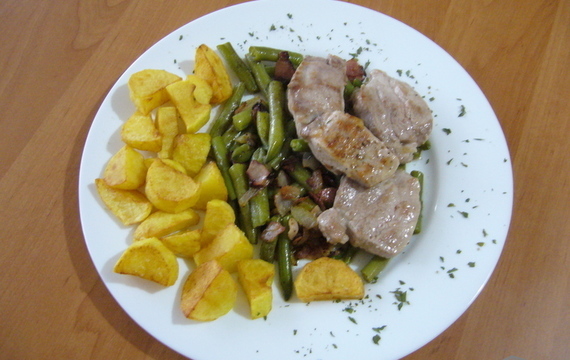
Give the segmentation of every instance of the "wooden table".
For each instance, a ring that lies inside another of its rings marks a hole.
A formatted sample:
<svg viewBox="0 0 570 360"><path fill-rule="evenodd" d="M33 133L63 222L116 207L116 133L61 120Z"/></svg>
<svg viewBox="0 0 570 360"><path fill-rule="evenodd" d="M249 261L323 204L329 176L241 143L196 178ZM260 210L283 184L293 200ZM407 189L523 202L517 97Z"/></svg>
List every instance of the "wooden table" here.
<svg viewBox="0 0 570 360"><path fill-rule="evenodd" d="M152 338L125 314L106 290L91 261L83 239L78 212L77 179L82 148L93 117L108 90L129 64L163 36L200 16L240 1L232 0L186 1L143 1L97 0L63 1L5 0L0 5L0 223L3 244L0 253L0 359L180 359L184 358ZM570 264L568 246L570 230L570 163L567 159L570 152L570 70L570 1L564 0L446 0L356 0L351 2L383 12L417 29L443 47L465 67L486 94L504 129L513 161L515 184L515 205L510 232L499 264L481 295L461 318L433 341L405 359L504 359L512 354L528 360L567 359L570 353Z"/></svg>

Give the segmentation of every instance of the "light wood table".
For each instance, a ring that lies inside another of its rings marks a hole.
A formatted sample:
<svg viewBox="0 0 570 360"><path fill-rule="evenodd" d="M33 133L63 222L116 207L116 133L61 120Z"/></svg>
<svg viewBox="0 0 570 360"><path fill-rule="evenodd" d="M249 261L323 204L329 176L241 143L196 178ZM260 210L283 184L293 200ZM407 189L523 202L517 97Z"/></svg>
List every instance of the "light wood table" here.
<svg viewBox="0 0 570 360"><path fill-rule="evenodd" d="M123 71L146 49L175 29L203 15L240 1L231 0L107 1L90 0L68 1L6 0L0 3L0 220L2 247L0 251L0 359L180 359L184 358L152 338L126 315L107 291L91 261L84 242L79 219L77 186L80 157L90 124L104 96ZM406 358L411 359L504 359L512 354L528 360L569 358L570 354L570 220L570 140L570 0L382 0L357 0L352 2L387 14L422 32L450 53L472 75L490 101L506 134L513 162L515 182L515 205L510 232L499 264L486 287L464 315L436 339Z"/></svg>

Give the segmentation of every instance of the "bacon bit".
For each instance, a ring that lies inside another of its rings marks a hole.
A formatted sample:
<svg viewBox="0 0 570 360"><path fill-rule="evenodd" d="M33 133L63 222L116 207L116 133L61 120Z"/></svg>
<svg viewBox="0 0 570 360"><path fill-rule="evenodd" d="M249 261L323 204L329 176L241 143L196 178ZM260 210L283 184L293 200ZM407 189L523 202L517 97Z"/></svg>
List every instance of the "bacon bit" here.
<svg viewBox="0 0 570 360"><path fill-rule="evenodd" d="M252 186L257 187L265 187L270 183L269 178L270 172L264 164L255 160L251 160L246 173Z"/></svg>
<svg viewBox="0 0 570 360"><path fill-rule="evenodd" d="M275 71L274 78L279 81L283 82L285 84L289 83L295 72L295 68L289 58L289 53L285 51L280 52L277 60L275 64Z"/></svg>
<svg viewBox="0 0 570 360"><path fill-rule="evenodd" d="M346 63L346 74L348 78L349 81L352 82L355 80L363 80L365 76L365 72L364 67L359 64L357 60L353 58L353 59L348 60Z"/></svg>
<svg viewBox="0 0 570 360"><path fill-rule="evenodd" d="M267 242L271 242L275 241L278 236L279 235L285 231L286 229L283 225L276 221L271 221L262 232L260 236L260 240Z"/></svg>
<svg viewBox="0 0 570 360"><path fill-rule="evenodd" d="M328 187L323 189L317 193L310 193L311 197L319 207L323 211L332 207L333 207L335 196L336 196L337 188L333 187Z"/></svg>

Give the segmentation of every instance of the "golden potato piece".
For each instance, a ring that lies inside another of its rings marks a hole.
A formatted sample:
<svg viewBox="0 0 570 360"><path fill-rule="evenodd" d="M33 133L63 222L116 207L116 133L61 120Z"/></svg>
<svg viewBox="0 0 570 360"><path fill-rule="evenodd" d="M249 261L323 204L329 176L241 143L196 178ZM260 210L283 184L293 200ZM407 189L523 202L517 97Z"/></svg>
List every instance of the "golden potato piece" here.
<svg viewBox="0 0 570 360"><path fill-rule="evenodd" d="M223 268L231 273L235 272L239 261L252 258L253 254L253 247L243 232L234 224L230 224L217 235L207 247L203 248L195 254L194 259L197 265L202 264L211 260L217 260Z"/></svg>
<svg viewBox="0 0 570 360"><path fill-rule="evenodd" d="M174 284L178 277L179 268L177 260L174 254L157 238L148 238L131 244L121 256L114 267L114 272L121 274L125 274L137 276L157 283L166 286L170 286Z"/></svg>
<svg viewBox="0 0 570 360"><path fill-rule="evenodd" d="M229 272L224 269L217 261L213 260L204 263L200 265L190 273L182 289L181 304L181 309L183 313L187 318L200 321L212 321L226 314L234 307L237 296L237 284Z"/></svg>
<svg viewBox="0 0 570 360"><path fill-rule="evenodd" d="M193 95L196 101L201 104L209 104L211 99L213 95L213 90L207 81L195 75L188 75L187 80L192 84L196 86L193 92Z"/></svg>
<svg viewBox="0 0 570 360"><path fill-rule="evenodd" d="M253 320L268 315L272 308L273 295L272 292L272 285L275 274L275 269L274 265L263 260L259 259L249 259L238 262L237 267L239 281L247 297L250 307L250 313Z"/></svg>
<svg viewBox="0 0 570 360"><path fill-rule="evenodd" d="M146 69L133 74L129 79L128 84L130 97L137 108L143 115L148 115L152 110L169 101L169 97L165 90L166 86L175 82L183 80L182 78L176 75L163 70L151 69Z"/></svg>
<svg viewBox="0 0 570 360"><path fill-rule="evenodd" d="M160 238L175 232L186 229L199 223L200 217L198 213L190 208L186 210L175 214L161 211L155 212L148 216L144 221L139 224L135 230L133 237L136 242L145 238L154 237Z"/></svg>
<svg viewBox="0 0 570 360"><path fill-rule="evenodd" d="M192 177L196 176L205 163L210 150L211 136L206 133L201 133L193 134L190 133L186 134L181 134L176 137L174 143L174 148L172 154L172 159L180 163L185 168L188 175Z"/></svg>
<svg viewBox="0 0 570 360"><path fill-rule="evenodd" d="M178 113L177 109L173 106L166 106L158 108L157 115L156 119L157 127L162 139L160 151L158 153L158 157L168 159L172 157L172 153L174 146L174 139L179 134Z"/></svg>
<svg viewBox="0 0 570 360"><path fill-rule="evenodd" d="M321 300L352 299L362 299L364 295L364 286L361 277L343 261L326 257L323 257L308 263L303 267L294 283L296 293L300 300L306 302Z"/></svg>
<svg viewBox="0 0 570 360"><path fill-rule="evenodd" d="M160 239L175 255L186 258L191 258L196 252L200 250L200 241L201 231L197 229L193 230L188 230L179 232L163 237Z"/></svg>
<svg viewBox="0 0 570 360"><path fill-rule="evenodd" d="M199 186L192 178L168 165L158 158L152 163L148 169L145 189L145 193L147 197L156 208L167 212L176 213L187 209L193 206L197 201L199 197Z"/></svg>
<svg viewBox="0 0 570 360"><path fill-rule="evenodd" d="M121 137L124 142L134 148L142 151L159 152L162 147L162 136L156 127L152 118L148 115L144 115L137 110L124 124L121 130Z"/></svg>
<svg viewBox="0 0 570 360"><path fill-rule="evenodd" d="M132 225L141 222L149 216L153 208L153 206L147 198L137 190L129 190L115 189L109 186L101 179L95 179L95 184L99 195L107 207L124 225Z"/></svg>
<svg viewBox="0 0 570 360"><path fill-rule="evenodd" d="M228 73L220 57L210 48L207 45L203 44L197 48L195 58L195 69L194 74L198 77L203 79L209 83L213 91L212 99L209 101L213 104L218 104L223 102L231 96L233 90Z"/></svg>
<svg viewBox="0 0 570 360"><path fill-rule="evenodd" d="M194 206L195 209L205 210L208 202L215 199L220 200L227 201L228 197L228 191L223 177L221 172L214 161L210 161L200 169L199 173L193 178L198 184L200 188L200 196L197 202Z"/></svg>
<svg viewBox="0 0 570 360"><path fill-rule="evenodd" d="M131 190L137 189L144 184L146 176L146 168L143 155L128 145L124 145L118 152L111 157L104 171L103 178L106 184L111 187L118 189Z"/></svg>
<svg viewBox="0 0 570 360"><path fill-rule="evenodd" d="M210 244L215 237L230 224L234 224L236 219L235 213L232 207L226 201L214 199L207 203L201 234L200 242L202 247L205 247Z"/></svg>
<svg viewBox="0 0 570 360"><path fill-rule="evenodd" d="M200 104L194 97L196 86L188 80L184 80L172 84L166 87L166 90L171 100L176 107L182 119L186 126L186 133L195 133L205 125L210 118L211 108L211 104Z"/></svg>

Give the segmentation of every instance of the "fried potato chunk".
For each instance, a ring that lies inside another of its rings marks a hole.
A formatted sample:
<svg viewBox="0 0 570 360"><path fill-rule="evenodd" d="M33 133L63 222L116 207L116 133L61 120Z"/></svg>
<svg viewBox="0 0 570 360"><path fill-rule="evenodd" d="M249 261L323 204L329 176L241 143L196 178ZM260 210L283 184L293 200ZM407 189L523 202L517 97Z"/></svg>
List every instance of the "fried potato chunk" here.
<svg viewBox="0 0 570 360"><path fill-rule="evenodd" d="M160 238L181 230L184 230L199 223L200 217L198 213L192 209L188 209L178 213L171 213L160 211L154 212L138 225L134 232L133 237L134 241L139 241L145 238L154 237Z"/></svg>
<svg viewBox="0 0 570 360"><path fill-rule="evenodd" d="M181 297L181 310L187 318L200 321L212 321L226 314L234 307L237 296L237 284L229 272L222 267L217 261L211 260L200 265L191 272L184 284Z"/></svg>
<svg viewBox="0 0 570 360"><path fill-rule="evenodd" d="M137 110L124 124L121 130L121 137L124 142L134 148L140 150L154 152L156 153L160 151L162 147L162 136L156 127L152 118L150 115L144 115Z"/></svg>
<svg viewBox="0 0 570 360"><path fill-rule="evenodd" d="M95 184L100 197L110 211L126 226L142 222L144 220L149 216L153 208L153 206L143 194L136 190L129 190L115 189L109 186L101 179L96 179Z"/></svg>
<svg viewBox="0 0 570 360"><path fill-rule="evenodd" d="M275 274L275 266L272 264L261 259L247 259L237 263L238 278L249 302L251 318L254 319L267 316L272 308L273 295L272 290L272 285Z"/></svg>
<svg viewBox="0 0 570 360"><path fill-rule="evenodd" d="M173 106L165 106L159 108L157 111L156 121L158 130L162 138L161 147L160 151L157 153L159 158L171 159L174 146L174 139L179 133L179 129L178 110Z"/></svg>
<svg viewBox="0 0 570 360"><path fill-rule="evenodd" d="M146 176L146 170L145 161L143 155L128 145L124 145L120 150L111 157L104 171L103 178L106 184L109 186L117 189L132 190L136 189L144 184Z"/></svg>
<svg viewBox="0 0 570 360"><path fill-rule="evenodd" d="M229 224L214 238L210 244L196 253L193 260L199 265L211 260L217 260L223 268L232 273L237 270L237 264L240 260L251 259L253 255L253 247L243 232L234 224Z"/></svg>
<svg viewBox="0 0 570 360"><path fill-rule="evenodd" d="M218 104L223 102L229 98L233 92L229 75L220 57L210 48L207 45L203 44L197 48L195 56L195 69L194 74L198 77L204 79L211 86L213 93L210 103L213 104Z"/></svg>
<svg viewBox="0 0 570 360"><path fill-rule="evenodd" d="M210 150L211 136L206 133L201 133L193 134L189 133L187 134L180 134L175 138L173 151L172 154L172 159L178 162L185 168L188 175L192 177L196 176L206 162Z"/></svg>
<svg viewBox="0 0 570 360"><path fill-rule="evenodd" d="M201 234L201 239L200 239L202 247L205 247L210 244L215 237L224 229L229 225L235 223L236 216L232 206L225 201L215 199L207 202Z"/></svg>
<svg viewBox="0 0 570 360"><path fill-rule="evenodd" d="M326 257L322 257L306 264L301 270L294 283L296 293L300 300L304 302L323 300L352 299L361 299L364 295L364 285L360 276L343 261Z"/></svg>
<svg viewBox="0 0 570 360"><path fill-rule="evenodd" d="M137 276L147 280L153 281L164 286L171 286L176 282L178 275L179 269L177 260L174 254L157 238L148 238L131 244L120 257L114 267L114 272L121 274L125 274Z"/></svg>
<svg viewBox="0 0 570 360"><path fill-rule="evenodd" d="M182 231L172 234L165 236L160 239L175 255L186 258L191 258L196 252L200 250L200 240L201 232L199 229Z"/></svg>
<svg viewBox="0 0 570 360"><path fill-rule="evenodd" d="M197 201L199 197L199 186L192 178L168 165L158 158L152 163L148 169L146 180L145 193L147 197L156 208L166 212L177 213L192 207Z"/></svg>
<svg viewBox="0 0 570 360"><path fill-rule="evenodd" d="M171 100L176 107L186 127L186 133L195 133L205 125L210 118L211 110L211 104L202 104L195 99L194 95L196 91L196 86L188 80L185 80L174 83L166 87L166 90Z"/></svg>
<svg viewBox="0 0 570 360"><path fill-rule="evenodd" d="M129 93L131 99L139 111L144 115L148 115L152 110L169 101L169 97L165 89L169 85L175 82L183 80L182 78L176 75L163 70L153 69L146 69L133 74L129 79L128 83Z"/></svg>
<svg viewBox="0 0 570 360"><path fill-rule="evenodd" d="M222 174L217 165L214 161L210 161L200 169L199 173L193 179L199 184L200 190L200 196L194 207L195 209L205 210L208 202L215 199L220 200L227 201L228 197L228 191Z"/></svg>

